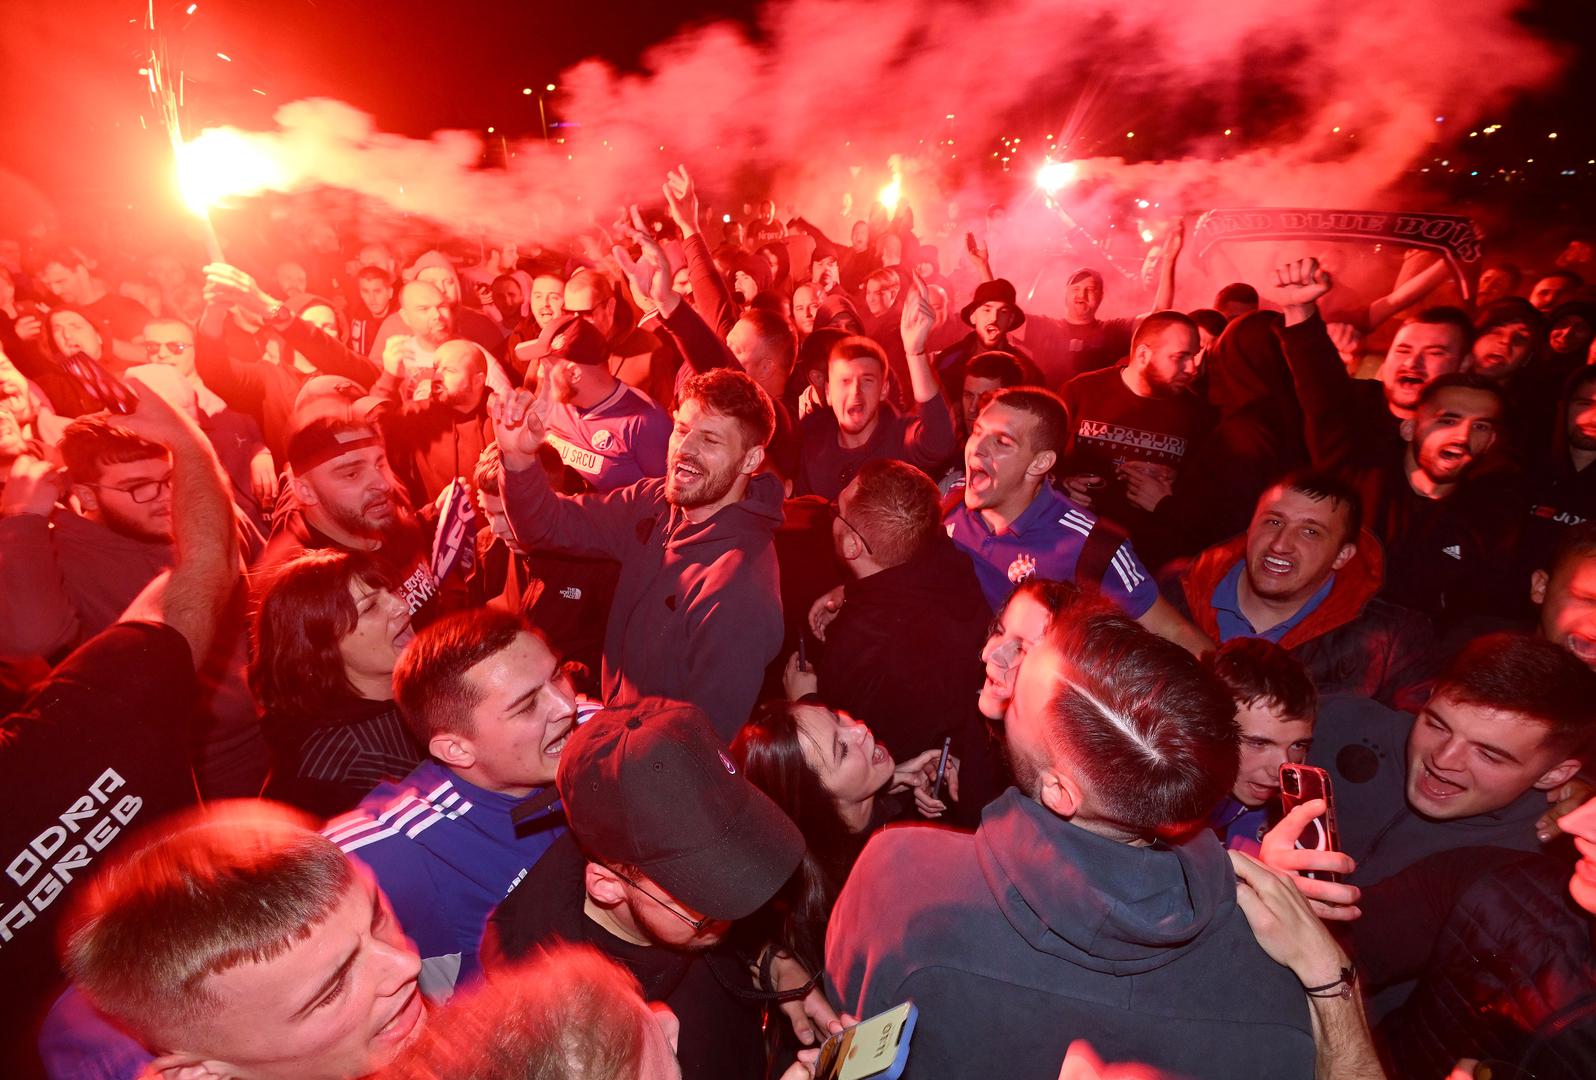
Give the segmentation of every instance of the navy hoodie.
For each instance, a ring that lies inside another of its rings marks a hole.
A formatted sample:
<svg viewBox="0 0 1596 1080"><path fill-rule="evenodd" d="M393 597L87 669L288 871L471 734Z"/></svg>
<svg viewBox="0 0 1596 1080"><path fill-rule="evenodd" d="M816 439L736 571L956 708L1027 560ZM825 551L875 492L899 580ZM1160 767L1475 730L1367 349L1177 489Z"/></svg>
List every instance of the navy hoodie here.
<svg viewBox="0 0 1596 1080"><path fill-rule="evenodd" d="M605 704L615 705L652 695L693 703L703 709L722 738L729 742L750 715L769 663L779 652L784 630L773 534L782 521L782 483L769 473L753 476L743 499L694 524L666 500L664 478L651 478L601 495L559 496L549 488L544 471L537 467L505 474L505 506L515 538L528 549L548 548L615 559L621 564L604 642L602 687Z"/></svg>
<svg viewBox="0 0 1596 1080"><path fill-rule="evenodd" d="M1182 845L1129 846L1076 827L1012 788L990 805L974 835L918 825L887 829L867 844L834 908L827 936L827 971L842 1009L864 1018L911 999L920 1011L904 1078L1054 1080L1071 1040L1086 1039L1106 1062L1141 1062L1186 1078L1309 1078L1314 1075L1315 1051L1306 999L1297 978L1262 952L1236 903L1234 872L1218 840L1206 829Z"/></svg>

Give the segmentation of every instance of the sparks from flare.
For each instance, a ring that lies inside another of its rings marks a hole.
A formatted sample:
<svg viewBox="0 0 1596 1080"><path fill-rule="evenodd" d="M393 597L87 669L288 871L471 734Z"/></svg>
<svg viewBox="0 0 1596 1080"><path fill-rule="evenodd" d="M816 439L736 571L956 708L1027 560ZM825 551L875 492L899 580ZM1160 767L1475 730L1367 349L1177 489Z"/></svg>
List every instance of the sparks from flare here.
<svg viewBox="0 0 1596 1080"><path fill-rule="evenodd" d="M1080 170L1074 161L1059 161L1048 159L1038 171L1036 179L1037 186L1050 198L1054 196L1077 179Z"/></svg>

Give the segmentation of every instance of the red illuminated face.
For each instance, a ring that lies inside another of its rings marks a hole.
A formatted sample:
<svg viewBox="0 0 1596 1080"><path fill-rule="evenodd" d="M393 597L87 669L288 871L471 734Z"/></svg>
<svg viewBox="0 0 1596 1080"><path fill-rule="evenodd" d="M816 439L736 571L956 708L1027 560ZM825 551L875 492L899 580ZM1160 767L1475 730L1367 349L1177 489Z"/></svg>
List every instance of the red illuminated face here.
<svg viewBox="0 0 1596 1080"><path fill-rule="evenodd" d="M858 435L869 429L877 420L883 392L883 367L875 357L846 358L840 357L831 360L828 364L827 396L841 430L848 435Z"/></svg>
<svg viewBox="0 0 1596 1080"><path fill-rule="evenodd" d="M1490 379L1503 381L1522 368L1530 360L1534 335L1525 323L1509 323L1483 332L1475 341L1469 366L1469 370Z"/></svg>
<svg viewBox="0 0 1596 1080"><path fill-rule="evenodd" d="M1403 435L1411 441L1412 452L1417 465L1434 484L1446 484L1459 482L1471 467L1494 443L1501 410L1500 401L1494 395L1465 387L1450 387L1436 395L1409 420L1403 423Z"/></svg>
<svg viewBox="0 0 1596 1080"><path fill-rule="evenodd" d="M1434 820L1454 820L1503 809L1531 789L1549 790L1566 781L1578 769L1578 760L1564 760L1563 755L1547 745L1548 726L1523 715L1489 707L1456 701L1443 689L1427 704L1414 721L1407 744L1407 798L1411 809Z"/></svg>
<svg viewBox="0 0 1596 1080"><path fill-rule="evenodd" d="M1301 764L1311 748L1314 717L1300 718L1287 716L1275 700L1262 698L1237 706L1237 720L1239 731L1239 768L1232 794L1237 801L1248 807L1262 806L1279 792L1279 767L1284 763Z"/></svg>
<svg viewBox="0 0 1596 1080"><path fill-rule="evenodd" d="M1429 383L1442 375L1456 372L1462 364L1462 338L1459 330L1451 325L1410 322L1400 328L1393 339L1381 368L1380 375L1388 405L1405 415L1416 407L1420 394Z"/></svg>
<svg viewBox="0 0 1596 1080"><path fill-rule="evenodd" d="M1596 669L1596 557L1566 559L1553 577L1545 571L1536 571L1532 578L1531 598L1540 608L1539 630L1542 637L1566 648L1588 666Z"/></svg>

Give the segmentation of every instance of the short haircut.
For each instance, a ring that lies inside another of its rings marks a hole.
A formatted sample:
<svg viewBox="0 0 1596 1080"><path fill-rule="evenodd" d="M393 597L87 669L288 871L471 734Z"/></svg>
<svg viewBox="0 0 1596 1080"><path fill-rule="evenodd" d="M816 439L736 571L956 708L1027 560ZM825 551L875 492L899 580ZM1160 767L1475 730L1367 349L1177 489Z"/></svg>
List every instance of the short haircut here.
<svg viewBox="0 0 1596 1080"><path fill-rule="evenodd" d="M1578 562L1596 558L1596 521L1588 521L1563 529L1551 551L1545 566L1549 578L1556 579L1561 572Z"/></svg>
<svg viewBox="0 0 1596 1080"><path fill-rule="evenodd" d="M160 834L97 874L68 919L62 959L67 974L90 1002L158 1051L183 1049L173 1043L186 1026L209 1015L219 1003L205 988L206 978L244 963L272 960L302 940L340 904L356 879L350 863L336 846L316 832L309 817L275 803L243 800L217 803L166 822Z"/></svg>
<svg viewBox="0 0 1596 1080"><path fill-rule="evenodd" d="M1523 632L1499 632L1471 640L1451 658L1436 682L1432 700L1444 696L1458 703L1485 707L1517 715L1549 726L1549 739L1559 753L1584 758L1589 754L1591 735L1596 729L1596 713L1590 706L1596 698L1596 673L1561 645Z"/></svg>
<svg viewBox="0 0 1596 1080"><path fill-rule="evenodd" d="M250 688L266 713L279 720L320 716L337 707L339 700L357 695L348 680L338 644L354 629L360 616L350 586L357 581L376 591L395 587L377 564L364 554L326 549L311 550L280 566L267 581L252 623L252 654L248 671Z"/></svg>
<svg viewBox="0 0 1596 1080"><path fill-rule="evenodd" d="M485 607L451 614L421 630L403 652L394 671L395 700L403 717L423 748L438 734L475 735L473 711L481 700L481 692L469 683L467 675L474 666L508 648L520 634L533 632L519 615Z"/></svg>
<svg viewBox="0 0 1596 1080"><path fill-rule="evenodd" d="M1022 385L1025 381L1024 372L1016 358L1012 354L996 351L987 351L973 357L964 371L964 377L998 381L1000 388Z"/></svg>
<svg viewBox="0 0 1596 1080"><path fill-rule="evenodd" d="M479 457L472 475L471 486L481 493L502 497L503 474L504 474L502 459L497 442L490 442Z"/></svg>
<svg viewBox="0 0 1596 1080"><path fill-rule="evenodd" d="M638 1076L642 1065L647 1021L642 989L635 975L591 946L557 943L509 969L494 972L492 979L457 997L446 1009L432 1017L419 1040L381 1074L389 1080L605 1080Z"/></svg>
<svg viewBox="0 0 1596 1080"><path fill-rule="evenodd" d="M778 309L774 311L756 304L743 313L739 320L749 323L756 333L762 355L774 360L776 368L785 376L791 373L798 349L796 337L791 326Z"/></svg>
<svg viewBox="0 0 1596 1080"><path fill-rule="evenodd" d="M1228 688L1182 647L1152 633L1119 611L1095 611L1073 618L1052 620L1047 637L1062 653L1063 666L1045 709L1050 754L1065 757L1083 776L1107 819L1142 836L1179 836L1202 824L1233 784L1240 764L1235 702Z"/></svg>
<svg viewBox="0 0 1596 1080"><path fill-rule="evenodd" d="M1350 482L1338 474L1310 469L1301 469L1289 473L1264 492L1280 488L1296 492L1316 501L1330 501L1333 508L1346 508L1347 524L1342 543L1356 543L1361 533L1363 513L1360 494Z"/></svg>
<svg viewBox="0 0 1596 1080"><path fill-rule="evenodd" d="M1216 651L1206 654L1202 661L1203 666L1227 686L1238 705L1245 707L1261 702L1270 703L1288 720L1315 720L1318 696L1315 684L1303 664L1280 645L1263 638L1241 637L1226 642Z"/></svg>
<svg viewBox="0 0 1596 1080"><path fill-rule="evenodd" d="M1403 325L1412 324L1436 325L1449 326L1454 329L1461 341L1460 354L1467 354L1475 339L1475 326L1467 312L1455 306L1447 305L1435 305L1423 309L1404 321Z"/></svg>
<svg viewBox="0 0 1596 1080"><path fill-rule="evenodd" d="M884 567L896 566L908 561L939 533L941 524L941 498L936 484L922 471L904 462L884 459L869 462L862 466L851 485L852 492L846 512L849 524L858 530L867 542L873 558Z"/></svg>
<svg viewBox="0 0 1596 1080"><path fill-rule="evenodd" d="M743 371L720 368L691 376L684 383L679 395L681 402L697 401L703 409L736 419L745 435L749 449L767 446L774 432L775 414L769 398L761 387Z"/></svg>
<svg viewBox="0 0 1596 1080"><path fill-rule="evenodd" d="M831 348L827 357L828 370L831 362L845 360L873 359L877 361L884 378L889 368L886 352L882 346L871 338L861 335L850 335L835 343Z"/></svg>
<svg viewBox="0 0 1596 1080"><path fill-rule="evenodd" d="M60 265L69 270L82 266L88 266L89 261L84 252L74 246L60 242L44 245L34 250L28 264L33 274L38 274L51 265Z"/></svg>
<svg viewBox="0 0 1596 1080"><path fill-rule="evenodd" d="M1566 281L1572 289L1580 289L1584 284L1584 278L1576 272L1565 268L1558 268L1541 275L1538 281L1556 278Z"/></svg>
<svg viewBox="0 0 1596 1080"><path fill-rule="evenodd" d="M356 275L357 281L381 281L391 286L393 282L393 276L381 267L366 265L360 268Z"/></svg>
<svg viewBox="0 0 1596 1080"><path fill-rule="evenodd" d="M578 312L576 309L566 308L566 312L588 314L614 296L616 291L609 277L603 273L580 266L565 282L566 287L579 283L583 286L592 290L591 306Z"/></svg>
<svg viewBox="0 0 1596 1080"><path fill-rule="evenodd" d="M881 267L871 272L864 280L864 286L868 287L872 282L882 289L901 288L902 278L895 267Z"/></svg>
<svg viewBox="0 0 1596 1080"><path fill-rule="evenodd" d="M1491 303L1475 314L1474 325L1477 337L1502 326L1521 324L1527 327L1533 336L1538 339L1546 329L1544 315L1525 298L1514 296L1509 296Z"/></svg>
<svg viewBox="0 0 1596 1080"><path fill-rule="evenodd" d="M1052 450L1062 462L1069 436L1069 422L1068 411L1062 398L1054 392L1038 387L1019 386L999 390L987 403L987 408L999 405L1025 413L1036 421L1032 437L1033 454Z"/></svg>
<svg viewBox="0 0 1596 1080"><path fill-rule="evenodd" d="M98 482L107 466L167 457L169 452L163 447L100 416L87 416L75 420L63 430L58 449L71 483L90 485Z"/></svg>
<svg viewBox="0 0 1596 1080"><path fill-rule="evenodd" d="M1195 337L1198 329L1196 322L1183 312L1172 310L1163 310L1153 312L1145 317L1135 329L1130 345L1131 355L1139 347L1144 344L1151 346L1167 328L1178 327L1188 329Z"/></svg>
<svg viewBox="0 0 1596 1080"><path fill-rule="evenodd" d="M1222 313L1212 308L1199 308L1187 313L1188 317L1203 331L1216 338L1223 333L1229 322Z"/></svg>
<svg viewBox="0 0 1596 1080"><path fill-rule="evenodd" d="M1497 400L1500 412L1505 412L1507 404L1506 397L1502 387L1493 381L1473 372L1455 372L1440 376L1426 385L1418 398L1417 409L1423 409L1431 404L1443 392L1453 389L1464 389L1488 394Z"/></svg>
<svg viewBox="0 0 1596 1080"><path fill-rule="evenodd" d="M1228 304L1244 304L1256 307L1260 304L1260 298L1256 288L1246 283L1239 282L1226 285L1217 293L1214 302L1214 308L1220 308Z"/></svg>

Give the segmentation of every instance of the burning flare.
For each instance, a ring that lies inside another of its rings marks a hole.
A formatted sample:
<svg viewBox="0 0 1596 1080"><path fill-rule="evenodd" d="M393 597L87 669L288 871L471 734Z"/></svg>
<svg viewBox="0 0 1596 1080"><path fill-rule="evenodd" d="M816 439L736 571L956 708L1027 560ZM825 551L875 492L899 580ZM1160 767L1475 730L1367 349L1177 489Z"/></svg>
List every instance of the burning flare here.
<svg viewBox="0 0 1596 1080"><path fill-rule="evenodd" d="M179 185L183 200L190 210L201 217L225 198L283 189L290 179L284 166L246 135L231 129L208 129L193 140L174 144Z"/></svg>
<svg viewBox="0 0 1596 1080"><path fill-rule="evenodd" d="M1048 159L1038 171L1036 179L1037 186L1049 197L1055 196L1060 191L1078 178L1079 171L1077 163L1072 161L1057 161Z"/></svg>

